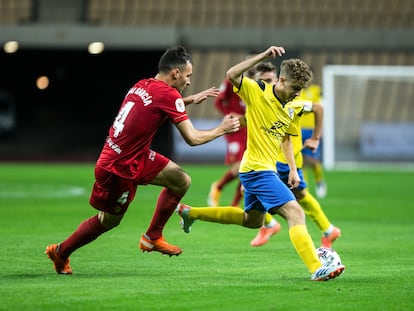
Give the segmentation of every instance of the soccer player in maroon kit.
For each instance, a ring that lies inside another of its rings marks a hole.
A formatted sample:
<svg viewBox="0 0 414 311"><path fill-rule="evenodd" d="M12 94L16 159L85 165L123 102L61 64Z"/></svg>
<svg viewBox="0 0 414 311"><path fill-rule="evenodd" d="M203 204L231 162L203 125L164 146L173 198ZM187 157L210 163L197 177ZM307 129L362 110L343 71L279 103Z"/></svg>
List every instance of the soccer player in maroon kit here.
<svg viewBox="0 0 414 311"><path fill-rule="evenodd" d="M229 168L219 180L212 183L208 199L208 204L211 206L220 206L220 198L222 189L229 183L238 177L238 172L243 154L246 148L247 138L247 127L241 127L239 131L223 136L226 140L227 146L225 160L225 164L229 165ZM215 106L224 116L230 114L238 118L244 116L245 112L245 105L238 95L233 91L233 87L229 80L225 79L220 88L220 93L215 100ZM242 197L241 184L238 180L234 196L230 205L233 206L238 206Z"/></svg>
<svg viewBox="0 0 414 311"><path fill-rule="evenodd" d="M220 125L210 130L199 130L194 128L185 110L185 105L193 103L197 104L212 96L218 96L218 90L214 87L182 99L181 93L190 83L192 72L191 58L183 46L176 46L167 50L160 58L157 75L153 78L140 80L128 92L110 129L103 148L95 167L95 179L89 203L98 210L98 214L82 222L72 234L61 243L48 245L45 252L52 261L58 274L73 274L69 262L69 255L79 248L91 242L105 232L115 227L119 224L133 199L138 185L154 184L162 187L151 222L145 234L140 237L139 248L143 251L157 251L171 256L182 254L181 247L169 244L163 237L163 228L191 184L191 179L176 163L150 149L151 142L157 131L167 119L176 126L187 143L192 146L203 144L228 133L237 132L240 126L238 118L226 115Z"/></svg>

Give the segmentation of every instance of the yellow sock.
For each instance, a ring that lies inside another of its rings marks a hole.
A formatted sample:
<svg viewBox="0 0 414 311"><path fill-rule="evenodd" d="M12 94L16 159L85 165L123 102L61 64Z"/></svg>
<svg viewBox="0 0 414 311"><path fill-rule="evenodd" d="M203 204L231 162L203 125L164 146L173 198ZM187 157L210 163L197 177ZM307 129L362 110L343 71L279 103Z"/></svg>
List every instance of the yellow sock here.
<svg viewBox="0 0 414 311"><path fill-rule="evenodd" d="M274 220L273 216L271 214L267 213L265 215L264 225L267 225Z"/></svg>
<svg viewBox="0 0 414 311"><path fill-rule="evenodd" d="M220 223L225 224L230 224L243 225L244 219L244 212L242 209L231 206L227 206L223 207L211 207L191 208L189 212L189 217L195 219L203 220L204 221Z"/></svg>
<svg viewBox="0 0 414 311"><path fill-rule="evenodd" d="M325 232L329 228L331 224L330 222L323 211L318 201L308 192L306 192L306 194L304 198L298 201L306 213L318 227L322 232Z"/></svg>
<svg viewBox="0 0 414 311"><path fill-rule="evenodd" d="M314 244L309 234L305 225L295 225L289 229L289 233L290 239L297 253L309 271L309 272L313 273L322 266L321 262L320 262L316 253Z"/></svg>
<svg viewBox="0 0 414 311"><path fill-rule="evenodd" d="M324 178L323 177L323 168L321 163L316 163L313 169L313 170L315 178L315 182L318 183L322 182Z"/></svg>

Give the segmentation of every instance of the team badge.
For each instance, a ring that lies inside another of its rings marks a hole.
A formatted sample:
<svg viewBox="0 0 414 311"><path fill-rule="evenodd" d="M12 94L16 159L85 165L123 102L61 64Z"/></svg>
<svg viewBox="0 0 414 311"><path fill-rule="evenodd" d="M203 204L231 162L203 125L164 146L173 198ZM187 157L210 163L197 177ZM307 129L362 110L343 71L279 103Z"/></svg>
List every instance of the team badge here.
<svg viewBox="0 0 414 311"><path fill-rule="evenodd" d="M294 109L290 108L288 108L288 112L291 119L293 119L294 113Z"/></svg>
<svg viewBox="0 0 414 311"><path fill-rule="evenodd" d="M182 98L177 98L175 102L175 104L177 111L182 113L183 112L185 111L185 106L184 102Z"/></svg>

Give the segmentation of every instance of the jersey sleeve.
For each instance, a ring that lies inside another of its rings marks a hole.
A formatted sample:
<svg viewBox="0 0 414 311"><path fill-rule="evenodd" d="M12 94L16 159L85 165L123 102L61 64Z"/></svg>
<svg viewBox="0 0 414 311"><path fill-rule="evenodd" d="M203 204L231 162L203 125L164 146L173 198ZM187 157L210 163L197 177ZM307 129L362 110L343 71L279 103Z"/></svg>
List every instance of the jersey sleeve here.
<svg viewBox="0 0 414 311"><path fill-rule="evenodd" d="M303 106L303 111L306 112L312 112L313 110L313 102L308 100L302 100Z"/></svg>
<svg viewBox="0 0 414 311"><path fill-rule="evenodd" d="M250 105L251 103L255 101L256 92L253 92L252 90L259 87L258 83L254 80L247 77L242 76L242 79L239 87L233 86L233 90L239 95L241 99L245 102L246 106Z"/></svg>
<svg viewBox="0 0 414 311"><path fill-rule="evenodd" d="M185 120L189 119L189 118L186 111L184 102L182 96L175 90L173 90L167 94L166 95L166 100L162 102L166 103L162 108L172 123L177 124Z"/></svg>

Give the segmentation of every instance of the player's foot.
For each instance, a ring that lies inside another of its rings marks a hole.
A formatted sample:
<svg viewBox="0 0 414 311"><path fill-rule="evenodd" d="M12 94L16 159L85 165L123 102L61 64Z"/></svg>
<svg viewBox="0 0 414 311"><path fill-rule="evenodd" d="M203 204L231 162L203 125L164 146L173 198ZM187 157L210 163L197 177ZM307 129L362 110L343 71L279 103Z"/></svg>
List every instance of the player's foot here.
<svg viewBox="0 0 414 311"><path fill-rule="evenodd" d="M49 259L51 259L54 265L54 267L55 271L59 274L72 274L72 270L69 264L69 258L63 259L57 255L57 250L59 246L58 244L51 244L53 245L48 245L46 248L45 253Z"/></svg>
<svg viewBox="0 0 414 311"><path fill-rule="evenodd" d="M322 182L317 183L316 188L316 196L319 198L325 198L327 194L327 186L325 182L321 181Z"/></svg>
<svg viewBox="0 0 414 311"><path fill-rule="evenodd" d="M180 247L173 245L170 244L162 237L156 240L152 240L147 237L146 235L142 235L139 243L139 247L143 252L147 251L148 252L157 251L170 256L176 255L177 256L182 253L182 249Z"/></svg>
<svg viewBox="0 0 414 311"><path fill-rule="evenodd" d="M311 279L313 281L329 281L327 280L333 279L337 277L345 270L345 266L343 265L337 265L335 266L323 266L321 267L312 274Z"/></svg>
<svg viewBox="0 0 414 311"><path fill-rule="evenodd" d="M250 245L255 247L263 245L268 242L270 238L281 230L281 225L277 222L273 227L269 228L268 228L264 226L260 228L258 233L256 237L251 241Z"/></svg>
<svg viewBox="0 0 414 311"><path fill-rule="evenodd" d="M219 202L221 194L221 192L218 188L217 186L218 182L213 182L211 185L210 191L208 197L208 205L212 207L214 207L219 206Z"/></svg>
<svg viewBox="0 0 414 311"><path fill-rule="evenodd" d="M321 241L321 246L324 247L328 248L332 248L332 244L335 240L341 236L341 231L339 228L335 227L333 227L333 229L331 233L327 236L322 236Z"/></svg>
<svg viewBox="0 0 414 311"><path fill-rule="evenodd" d="M177 206L176 210L177 214L181 216L180 224L183 231L187 233L188 233L191 231L191 227L194 221L194 219L191 219L189 216L189 212L191 209L191 207L182 203L179 203Z"/></svg>

